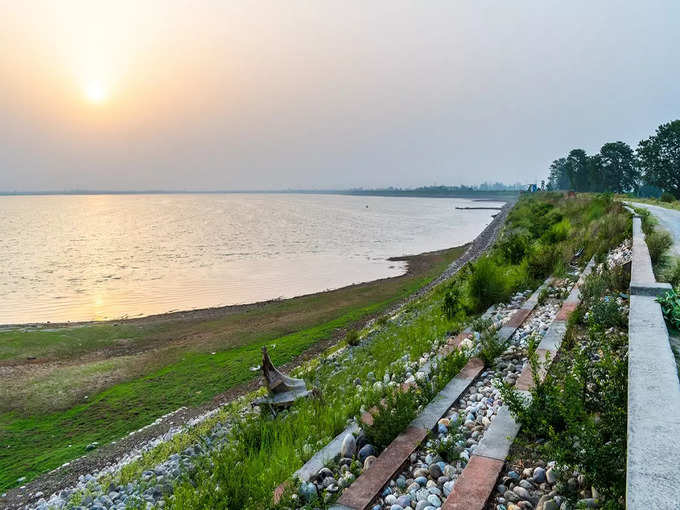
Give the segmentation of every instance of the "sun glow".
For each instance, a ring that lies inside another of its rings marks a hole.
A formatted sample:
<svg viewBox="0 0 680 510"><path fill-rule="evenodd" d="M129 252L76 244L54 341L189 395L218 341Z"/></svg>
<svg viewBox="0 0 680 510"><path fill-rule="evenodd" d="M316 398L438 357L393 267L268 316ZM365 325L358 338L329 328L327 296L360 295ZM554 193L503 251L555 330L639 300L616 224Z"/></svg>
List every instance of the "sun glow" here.
<svg viewBox="0 0 680 510"><path fill-rule="evenodd" d="M104 103L108 100L110 96L110 92L108 88L101 82L97 81L93 81L87 83L84 87L84 91L85 97L88 102L95 104L100 104Z"/></svg>

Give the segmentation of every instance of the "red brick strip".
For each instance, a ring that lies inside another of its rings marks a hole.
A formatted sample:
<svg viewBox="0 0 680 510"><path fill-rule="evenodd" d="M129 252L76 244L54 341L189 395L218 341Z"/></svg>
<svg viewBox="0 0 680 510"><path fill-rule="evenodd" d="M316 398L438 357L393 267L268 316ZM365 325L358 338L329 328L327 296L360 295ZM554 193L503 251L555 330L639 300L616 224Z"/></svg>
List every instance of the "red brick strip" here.
<svg viewBox="0 0 680 510"><path fill-rule="evenodd" d="M454 485L454 488L442 507L442 510L483 510L487 500L492 493L505 461L473 455Z"/></svg>
<svg viewBox="0 0 680 510"><path fill-rule="evenodd" d="M379 456L372 467L362 473L356 481L344 491L337 503L356 510L364 510L369 507L374 498L378 495L380 490L390 481L426 437L429 431L416 427L408 427L405 432L399 435Z"/></svg>
<svg viewBox="0 0 680 510"><path fill-rule="evenodd" d="M534 309L523 309L521 308L516 311L504 325L506 327L510 327L517 328L520 326L533 310Z"/></svg>
<svg viewBox="0 0 680 510"><path fill-rule="evenodd" d="M571 302L570 304L565 302L560 309L557 315L554 320L557 321L567 321L570 315L577 309L578 303Z"/></svg>
<svg viewBox="0 0 680 510"><path fill-rule="evenodd" d="M547 372L548 367L555 355L553 351L542 349L537 349L536 353L539 361L539 379L543 381ZM522 371L521 376L516 380L515 388L522 391L526 391L534 387L533 374L530 364L527 364Z"/></svg>

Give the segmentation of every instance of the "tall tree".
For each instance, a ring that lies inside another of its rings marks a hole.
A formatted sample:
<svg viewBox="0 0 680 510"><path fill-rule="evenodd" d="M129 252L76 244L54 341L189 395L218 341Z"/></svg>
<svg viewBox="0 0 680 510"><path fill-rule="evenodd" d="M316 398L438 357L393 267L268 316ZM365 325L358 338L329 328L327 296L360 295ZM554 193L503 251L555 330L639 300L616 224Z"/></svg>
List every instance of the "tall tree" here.
<svg viewBox="0 0 680 510"><path fill-rule="evenodd" d="M602 146L599 154L592 159L594 159L593 172L598 172L593 177L599 184L597 191L609 191L619 193L625 193L637 190L638 186L639 173L634 152L626 143L619 141L607 143Z"/></svg>
<svg viewBox="0 0 680 510"><path fill-rule="evenodd" d="M638 159L644 178L647 183L658 187L673 194L676 198L680 199L680 120L676 120L669 123L660 125L656 130L656 134L647 139L640 142L637 149Z"/></svg>
<svg viewBox="0 0 680 510"><path fill-rule="evenodd" d="M577 191L581 192L590 191L590 167L588 159L589 159L585 151L581 149L572 149L566 159L566 171L572 188Z"/></svg>
<svg viewBox="0 0 680 510"><path fill-rule="evenodd" d="M569 189L571 185L566 166L566 158L560 158L555 160L554 160L550 166L550 174L548 184L551 190L560 190Z"/></svg>

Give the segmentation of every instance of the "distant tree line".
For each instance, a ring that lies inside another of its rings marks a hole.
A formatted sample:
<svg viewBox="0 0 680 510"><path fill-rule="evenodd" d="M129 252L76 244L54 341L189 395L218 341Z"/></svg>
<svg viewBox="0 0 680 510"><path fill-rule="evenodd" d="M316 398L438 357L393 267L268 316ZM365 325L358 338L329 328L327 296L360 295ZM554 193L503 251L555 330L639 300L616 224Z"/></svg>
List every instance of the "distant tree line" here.
<svg viewBox="0 0 680 510"><path fill-rule="evenodd" d="M665 192L680 200L680 119L658 126L655 134L639 142L636 151L622 141L605 143L597 154L589 155L582 149L573 149L564 157L554 160L550 166L550 173L547 188L552 189L599 192L632 193L644 196L658 196Z"/></svg>

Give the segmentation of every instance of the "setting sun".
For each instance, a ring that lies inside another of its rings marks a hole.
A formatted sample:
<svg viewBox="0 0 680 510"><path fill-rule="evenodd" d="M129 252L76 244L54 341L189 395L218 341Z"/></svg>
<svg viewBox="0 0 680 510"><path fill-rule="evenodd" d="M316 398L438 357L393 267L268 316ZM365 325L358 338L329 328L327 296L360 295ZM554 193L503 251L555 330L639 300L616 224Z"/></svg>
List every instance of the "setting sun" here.
<svg viewBox="0 0 680 510"><path fill-rule="evenodd" d="M95 104L100 104L105 102L108 100L110 93L106 86L99 82L89 82L84 88L84 93L86 98L88 102Z"/></svg>

